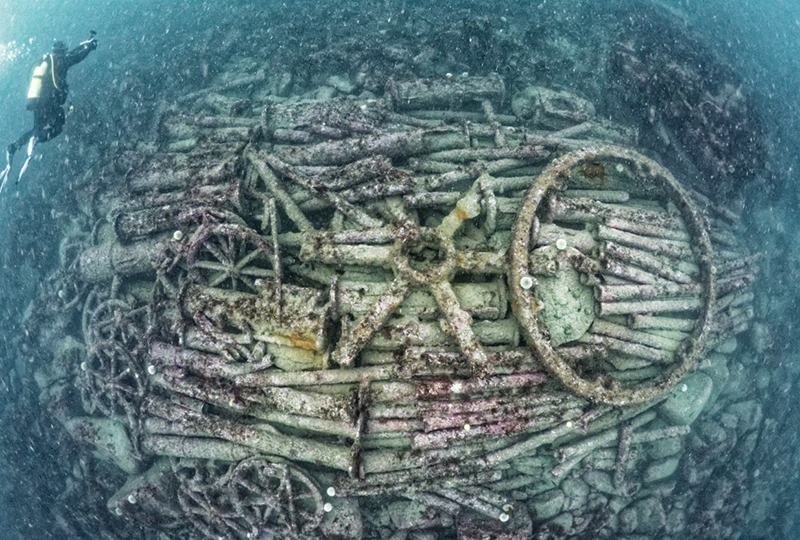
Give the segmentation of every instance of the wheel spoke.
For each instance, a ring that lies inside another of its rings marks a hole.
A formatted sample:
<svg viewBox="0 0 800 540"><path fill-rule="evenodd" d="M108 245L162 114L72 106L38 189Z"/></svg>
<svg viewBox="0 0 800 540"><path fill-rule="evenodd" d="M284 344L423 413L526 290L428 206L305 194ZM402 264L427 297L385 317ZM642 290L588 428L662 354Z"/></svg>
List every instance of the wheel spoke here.
<svg viewBox="0 0 800 540"><path fill-rule="evenodd" d="M409 289L408 284L400 278L394 280L390 286L362 317L346 338L341 340L333 354L333 359L342 366L354 366L355 358L361 350L372 338L377 331L381 328L392 313L403 301Z"/></svg>
<svg viewBox="0 0 800 540"><path fill-rule="evenodd" d="M461 350L466 357L473 371L473 376L481 376L486 375L489 368L487 354L471 327L472 321L472 316L462 308L452 287L448 281L440 281L429 286L443 317L447 321Z"/></svg>
<svg viewBox="0 0 800 540"><path fill-rule="evenodd" d="M241 270L257 257L260 255L265 255L262 251L256 248L251 251L246 255L239 260L234 267L237 270Z"/></svg>
<svg viewBox="0 0 800 540"><path fill-rule="evenodd" d="M209 239L204 245L205 249L210 253L221 263L227 265L231 263L230 259L222 249L214 244L214 239Z"/></svg>
<svg viewBox="0 0 800 540"><path fill-rule="evenodd" d="M211 270L226 271L230 266L222 263L209 261L198 261L192 266L195 268L206 269Z"/></svg>
<svg viewBox="0 0 800 540"><path fill-rule="evenodd" d="M218 272L213 275L207 284L210 287L217 287L227 279L230 277L228 273L224 272Z"/></svg>
<svg viewBox="0 0 800 540"><path fill-rule="evenodd" d="M245 276L250 276L258 278L270 278L274 277L274 272L271 270L253 267L251 268L246 268L240 271L240 275Z"/></svg>

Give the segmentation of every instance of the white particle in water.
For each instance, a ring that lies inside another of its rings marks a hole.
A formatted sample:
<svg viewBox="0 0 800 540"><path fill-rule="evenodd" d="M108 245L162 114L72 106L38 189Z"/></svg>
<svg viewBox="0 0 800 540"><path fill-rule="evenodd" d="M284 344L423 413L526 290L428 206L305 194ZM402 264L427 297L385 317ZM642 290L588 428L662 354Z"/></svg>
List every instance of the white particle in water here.
<svg viewBox="0 0 800 540"><path fill-rule="evenodd" d="M507 513L504 512L499 515L499 520L504 523L508 521L509 521L510 517Z"/></svg>
<svg viewBox="0 0 800 540"><path fill-rule="evenodd" d="M333 505L330 503L325 503L323 507L324 512L331 512L333 508Z"/></svg>
<svg viewBox="0 0 800 540"><path fill-rule="evenodd" d="M326 492L328 496L333 497L336 495L336 491L335 487L332 486L327 488Z"/></svg>
<svg viewBox="0 0 800 540"><path fill-rule="evenodd" d="M127 499L130 504L136 504L137 500L135 496L136 495L130 494Z"/></svg>
<svg viewBox="0 0 800 540"><path fill-rule="evenodd" d="M153 375L155 375L157 371L156 370L155 366L151 365L149 365L147 369L148 374Z"/></svg>
<svg viewBox="0 0 800 540"><path fill-rule="evenodd" d="M567 243L566 239L562 238L558 238L556 242L556 248L561 251L565 250L567 247Z"/></svg>
<svg viewBox="0 0 800 540"><path fill-rule="evenodd" d="M520 287L525 290L529 290L533 285L533 278L529 276L523 276L520 280Z"/></svg>

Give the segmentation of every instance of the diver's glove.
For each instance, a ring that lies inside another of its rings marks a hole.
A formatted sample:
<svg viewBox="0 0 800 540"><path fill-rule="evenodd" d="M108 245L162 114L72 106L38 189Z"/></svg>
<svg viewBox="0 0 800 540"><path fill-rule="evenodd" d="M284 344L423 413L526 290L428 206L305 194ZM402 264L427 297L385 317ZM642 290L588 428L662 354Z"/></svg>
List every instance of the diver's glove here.
<svg viewBox="0 0 800 540"><path fill-rule="evenodd" d="M82 44L90 50L95 50L98 46L98 42L97 38L93 38L91 39L83 42Z"/></svg>

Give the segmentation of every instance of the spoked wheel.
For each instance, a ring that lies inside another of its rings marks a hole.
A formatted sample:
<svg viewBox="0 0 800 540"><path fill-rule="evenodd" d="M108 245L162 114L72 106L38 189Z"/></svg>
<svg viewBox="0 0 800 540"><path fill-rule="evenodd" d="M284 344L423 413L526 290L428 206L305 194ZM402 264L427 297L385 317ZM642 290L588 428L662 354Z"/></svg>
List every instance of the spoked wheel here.
<svg viewBox="0 0 800 540"><path fill-rule="evenodd" d="M292 539L311 538L322 520L324 510L321 494L312 480L296 467L288 465L272 463L261 457L251 457L227 468L210 465L179 466L176 472L180 486L178 490L178 501L187 519L197 529L210 538L240 539L249 538Z"/></svg>
<svg viewBox="0 0 800 540"><path fill-rule="evenodd" d="M390 226L362 230L364 238L373 237L378 240L373 244L350 243L346 240L340 245L334 237L322 237L300 253L306 261L318 260L326 263L372 265L392 269L393 279L386 290L338 343L332 354L332 359L342 367L354 366L356 358L413 290L425 290L432 296L440 317L465 357L472 376L483 377L491 370L488 354L474 332L472 316L461 305L453 287L453 278L457 272L472 272L476 266L484 271L493 264L503 262L494 252L477 252L458 248L454 239L466 221L481 215L480 195L472 188L462 195L437 227L420 226L407 217ZM502 272L499 265L492 273ZM341 245L347 246L340 252Z"/></svg>
<svg viewBox="0 0 800 540"><path fill-rule="evenodd" d="M323 514L323 502L318 489L312 480L295 467L271 463L261 458L250 458L239 463L232 471L227 483L231 492L231 498L234 506L254 527L275 533L281 532L293 535L312 533L320 524Z"/></svg>
<svg viewBox="0 0 800 540"><path fill-rule="evenodd" d="M93 343L92 350L85 361L81 364L78 382L84 409L88 413L100 412L108 416L127 413L129 408L139 401L147 393L147 382L139 364L133 355L117 341L104 340Z"/></svg>
<svg viewBox="0 0 800 540"><path fill-rule="evenodd" d="M255 283L257 279L272 279L275 275L273 250L269 243L254 231L244 226L235 224L211 224L199 228L190 240L187 255L190 271L204 286L254 293L258 290Z"/></svg>

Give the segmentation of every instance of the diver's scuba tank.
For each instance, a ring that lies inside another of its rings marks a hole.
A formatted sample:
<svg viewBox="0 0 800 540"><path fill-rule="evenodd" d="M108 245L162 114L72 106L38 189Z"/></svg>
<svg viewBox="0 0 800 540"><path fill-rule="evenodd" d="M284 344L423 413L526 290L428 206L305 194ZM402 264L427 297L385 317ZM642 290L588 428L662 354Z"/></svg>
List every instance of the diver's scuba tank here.
<svg viewBox="0 0 800 540"><path fill-rule="evenodd" d="M28 92L26 109L33 110L41 97L43 85L43 80L49 69L49 64L45 55L45 59L38 65L34 68Z"/></svg>

